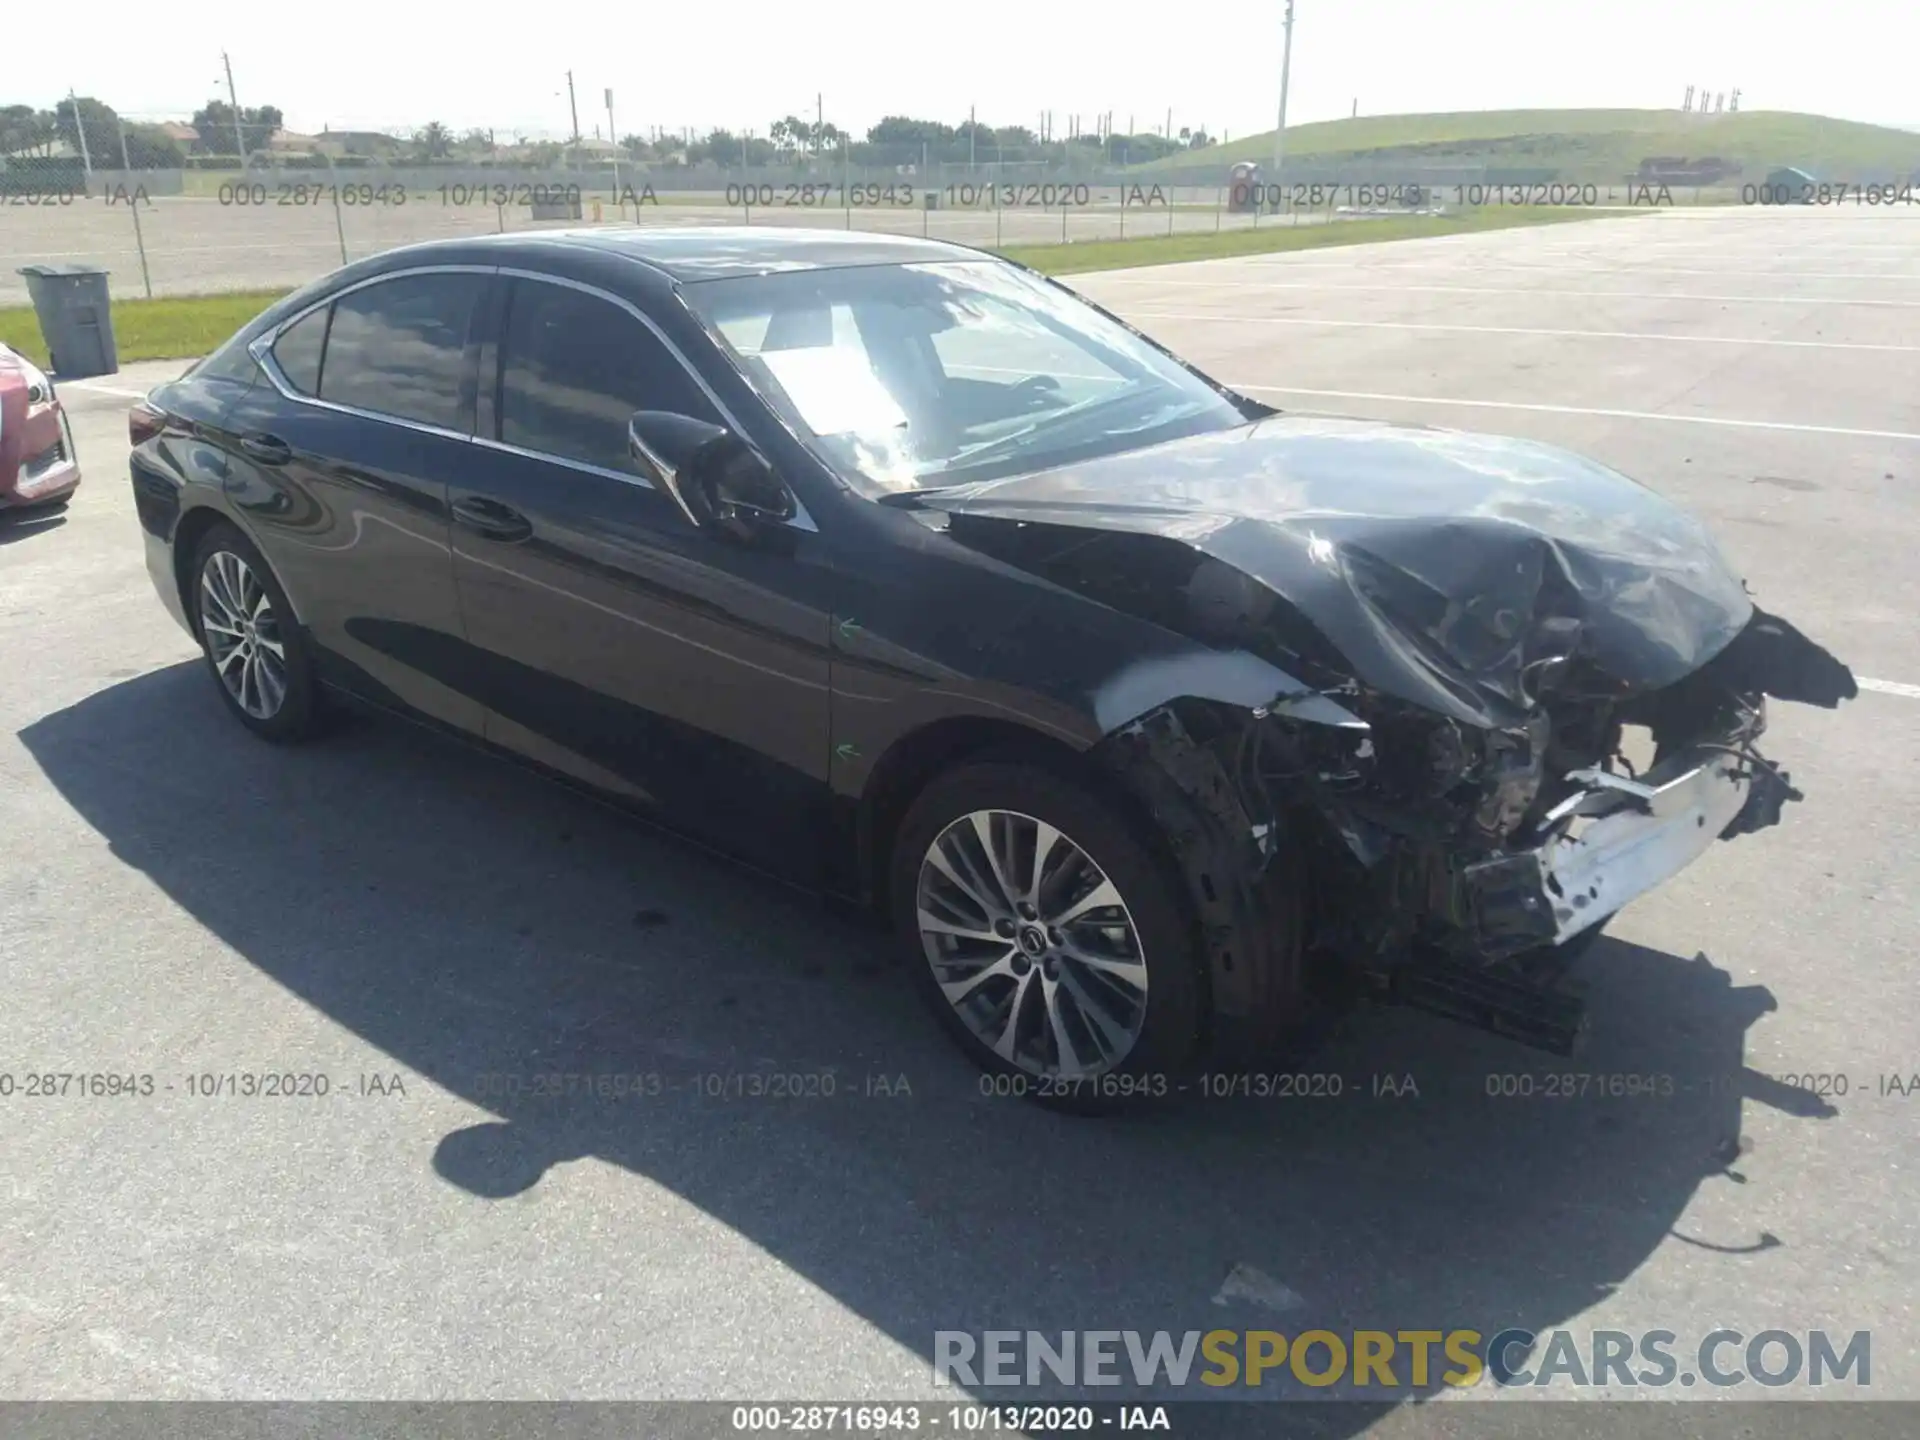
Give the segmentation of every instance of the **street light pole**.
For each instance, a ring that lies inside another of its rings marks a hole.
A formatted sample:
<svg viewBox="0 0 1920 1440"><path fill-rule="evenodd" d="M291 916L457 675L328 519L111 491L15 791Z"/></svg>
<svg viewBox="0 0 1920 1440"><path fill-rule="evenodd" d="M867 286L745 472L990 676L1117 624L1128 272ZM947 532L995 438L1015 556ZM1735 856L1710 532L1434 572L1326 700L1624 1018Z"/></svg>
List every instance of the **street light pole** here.
<svg viewBox="0 0 1920 1440"><path fill-rule="evenodd" d="M73 112L76 134L83 161L83 172L89 184L91 179L91 166L90 151L85 133L84 122L79 99L75 90L70 86L69 101Z"/></svg>
<svg viewBox="0 0 1920 1440"><path fill-rule="evenodd" d="M1280 85L1278 119L1275 135L1273 157L1273 171L1269 186L1281 186L1285 152L1284 134L1285 130L1290 68L1291 45L1294 19L1294 0L1285 0L1283 60ZM1277 189L1269 189L1269 194L1276 197L1274 208L1278 209L1278 198L1283 192Z"/></svg>
<svg viewBox="0 0 1920 1440"><path fill-rule="evenodd" d="M229 57L223 50L222 57L233 116L237 153L242 171L246 168L247 154L242 127L240 110L238 106Z"/></svg>

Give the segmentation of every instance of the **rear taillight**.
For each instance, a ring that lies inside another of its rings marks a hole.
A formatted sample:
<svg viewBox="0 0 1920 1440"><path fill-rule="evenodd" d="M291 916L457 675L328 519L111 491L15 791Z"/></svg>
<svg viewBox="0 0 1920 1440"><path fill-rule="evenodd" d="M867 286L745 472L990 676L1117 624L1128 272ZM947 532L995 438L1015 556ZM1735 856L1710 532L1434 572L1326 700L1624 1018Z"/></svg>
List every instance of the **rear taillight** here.
<svg viewBox="0 0 1920 1440"><path fill-rule="evenodd" d="M128 418L130 442L135 447L158 436L163 432L166 422L165 414L143 400L130 409Z"/></svg>

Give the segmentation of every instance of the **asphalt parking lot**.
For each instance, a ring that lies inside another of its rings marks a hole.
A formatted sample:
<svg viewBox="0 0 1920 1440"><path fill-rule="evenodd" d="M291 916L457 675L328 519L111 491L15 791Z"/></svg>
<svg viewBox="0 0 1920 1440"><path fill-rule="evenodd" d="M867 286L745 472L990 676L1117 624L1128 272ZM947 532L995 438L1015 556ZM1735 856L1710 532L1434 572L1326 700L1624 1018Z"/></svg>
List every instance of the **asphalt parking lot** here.
<svg viewBox="0 0 1920 1440"><path fill-rule="evenodd" d="M1460 1328L1872 1331L1872 1394L1920 1399L1916 1172L1920 1157L1920 1023L1912 1006L1920 752L1920 215L1845 211L1701 211L1091 276L1074 283L1225 380L1281 406L1499 431L1571 445L1707 516L1761 601L1840 653L1873 686L1837 714L1778 705L1767 748L1808 795L1781 827L1725 845L1619 918L1581 971L1594 1028L1585 1052L1566 1064L1413 1013L1362 1012L1310 1064L1345 1079L1340 1099L1188 1101L1123 1120L1081 1122L980 1094L868 931L510 768L389 725L358 723L320 747L282 752L242 735L147 583L125 475L125 405L170 365L65 387L88 480L64 518L0 521L0 1068L155 1075L151 1097L0 1100L0 1398L823 1398L929 1395L936 1329ZM662 1093L621 1100L532 1098L489 1079L558 1071L663 1076ZM1671 1075L1670 1095L1500 1098L1501 1076ZM195 1076L324 1074L325 1099L195 1095ZM1412 1422L1356 1405L1329 1414L1321 1434L1443 1432L1452 1405ZM745 1098L735 1077L828 1074L833 1098ZM1418 1090L1375 1098L1375 1075Z"/></svg>

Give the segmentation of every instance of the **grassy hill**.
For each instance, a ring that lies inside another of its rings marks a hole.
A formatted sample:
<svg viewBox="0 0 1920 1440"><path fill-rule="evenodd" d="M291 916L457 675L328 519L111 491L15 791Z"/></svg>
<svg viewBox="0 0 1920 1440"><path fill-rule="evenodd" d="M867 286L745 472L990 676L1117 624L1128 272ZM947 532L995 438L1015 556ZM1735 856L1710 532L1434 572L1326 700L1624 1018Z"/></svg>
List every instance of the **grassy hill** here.
<svg viewBox="0 0 1920 1440"><path fill-rule="evenodd" d="M1751 111L1717 115L1686 115L1674 110L1518 110L1365 117L1287 127L1287 157L1328 164L1345 160L1557 169L1568 180L1616 181L1635 171L1646 156L1719 157L1741 165L1747 178L1758 180L1769 168L1790 164L1830 180L1920 171L1920 133L1792 112ZM1270 162L1274 136L1268 132L1134 167L1143 174L1204 164L1225 166L1240 160Z"/></svg>

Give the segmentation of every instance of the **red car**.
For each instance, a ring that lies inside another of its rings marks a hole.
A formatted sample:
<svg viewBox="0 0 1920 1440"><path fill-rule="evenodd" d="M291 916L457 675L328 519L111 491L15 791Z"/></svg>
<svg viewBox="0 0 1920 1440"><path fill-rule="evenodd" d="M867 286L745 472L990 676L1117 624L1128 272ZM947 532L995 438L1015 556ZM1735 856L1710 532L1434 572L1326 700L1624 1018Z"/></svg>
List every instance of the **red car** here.
<svg viewBox="0 0 1920 1440"><path fill-rule="evenodd" d="M70 427L51 380L33 364L5 345L0 343L0 510L62 503L78 487L81 477Z"/></svg>

